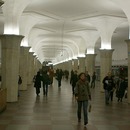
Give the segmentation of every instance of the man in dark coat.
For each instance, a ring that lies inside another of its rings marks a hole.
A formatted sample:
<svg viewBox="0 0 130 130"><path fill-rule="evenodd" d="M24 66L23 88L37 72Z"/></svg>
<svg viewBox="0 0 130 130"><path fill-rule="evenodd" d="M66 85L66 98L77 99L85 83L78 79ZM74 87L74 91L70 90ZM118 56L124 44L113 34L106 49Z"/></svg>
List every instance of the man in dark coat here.
<svg viewBox="0 0 130 130"><path fill-rule="evenodd" d="M43 93L46 97L48 93L48 86L50 83L50 79L48 74L47 71L43 71L42 75L43 87Z"/></svg>
<svg viewBox="0 0 130 130"><path fill-rule="evenodd" d="M74 71L74 73L71 79L72 88L72 92L74 95L74 90L77 82L78 80L78 78L77 71Z"/></svg>
<svg viewBox="0 0 130 130"><path fill-rule="evenodd" d="M113 91L114 87L115 87L113 78L110 71L109 73L108 71L108 75L104 77L103 81L102 81L104 86L105 94L105 100L106 104L109 104L109 99L111 96L111 102L113 99Z"/></svg>
<svg viewBox="0 0 130 130"><path fill-rule="evenodd" d="M62 69L59 69L56 74L58 82L58 86L60 89L61 85L61 82L63 74Z"/></svg>
<svg viewBox="0 0 130 130"><path fill-rule="evenodd" d="M39 71L38 71L35 79L34 86L36 88L36 92L37 96L39 96L41 85L41 76Z"/></svg>
<svg viewBox="0 0 130 130"><path fill-rule="evenodd" d="M123 96L124 98L125 91L127 87L124 77L120 77L119 81L117 83L116 96L118 99L117 101L120 102L118 101L122 102Z"/></svg>

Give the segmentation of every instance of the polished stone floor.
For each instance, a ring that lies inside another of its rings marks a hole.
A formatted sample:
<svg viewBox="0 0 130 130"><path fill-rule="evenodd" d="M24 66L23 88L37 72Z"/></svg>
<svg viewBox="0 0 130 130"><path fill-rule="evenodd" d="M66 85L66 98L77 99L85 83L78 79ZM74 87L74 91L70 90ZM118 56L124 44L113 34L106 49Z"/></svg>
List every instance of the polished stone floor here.
<svg viewBox="0 0 130 130"><path fill-rule="evenodd" d="M62 85L60 89L57 86L57 82L55 79L54 82L53 86L49 86L49 90L48 97L43 96L43 94L42 89L39 97L36 96L35 91L33 85L29 86L27 91L21 91L20 94L19 101L16 103L9 103L7 104L7 108L4 112L0 114L0 130L130 130L130 105L127 104L127 99L124 99L123 102L118 102L114 94L114 101L108 105L106 107L104 100L104 93L101 93L99 88L99 84L97 81L95 89L91 89L92 97L92 108L91 112L88 113L89 117L89 122L87 126L88 127L84 127L83 122L83 115L82 118L81 123L77 123L77 117L76 113L77 109L77 104L72 94L71 85L70 87L69 81L62 80Z"/></svg>

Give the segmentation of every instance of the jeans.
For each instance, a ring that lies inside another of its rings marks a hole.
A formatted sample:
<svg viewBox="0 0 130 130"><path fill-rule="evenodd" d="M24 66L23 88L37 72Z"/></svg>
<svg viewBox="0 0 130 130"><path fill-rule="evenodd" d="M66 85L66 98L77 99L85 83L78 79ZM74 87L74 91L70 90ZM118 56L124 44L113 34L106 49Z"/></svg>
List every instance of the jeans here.
<svg viewBox="0 0 130 130"><path fill-rule="evenodd" d="M48 84L43 84L43 91L44 95L46 95L47 97L48 91Z"/></svg>
<svg viewBox="0 0 130 130"><path fill-rule="evenodd" d="M82 104L83 106L83 110L84 120L84 124L87 124L88 122L88 114L87 110L88 106L88 101L78 101L78 108L77 112L78 120L82 119L81 118L81 114Z"/></svg>
<svg viewBox="0 0 130 130"><path fill-rule="evenodd" d="M61 79L59 79L58 82L58 87L61 87Z"/></svg>
<svg viewBox="0 0 130 130"><path fill-rule="evenodd" d="M110 91L106 90L105 91L105 103L108 104L109 104Z"/></svg>
<svg viewBox="0 0 130 130"><path fill-rule="evenodd" d="M91 84L91 88L95 88L95 80L92 80Z"/></svg>

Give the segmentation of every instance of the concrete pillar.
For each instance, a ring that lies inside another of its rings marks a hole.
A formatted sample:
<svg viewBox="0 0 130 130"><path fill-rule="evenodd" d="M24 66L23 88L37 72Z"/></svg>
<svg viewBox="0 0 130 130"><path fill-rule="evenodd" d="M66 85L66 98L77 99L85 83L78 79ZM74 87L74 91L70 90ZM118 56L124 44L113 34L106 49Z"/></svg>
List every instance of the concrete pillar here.
<svg viewBox="0 0 130 130"><path fill-rule="evenodd" d="M74 63L74 70L73 68L74 72L76 69L78 72L78 59L73 59Z"/></svg>
<svg viewBox="0 0 130 130"><path fill-rule="evenodd" d="M38 59L37 62L37 71L42 68L42 65Z"/></svg>
<svg viewBox="0 0 130 130"><path fill-rule="evenodd" d="M27 65L28 67L28 54L30 47L20 47L20 67L19 65L20 69L19 67L19 73L22 78L22 84L21 84L19 89L22 90L27 90L27 82L28 76L27 75L28 69Z"/></svg>
<svg viewBox="0 0 130 130"><path fill-rule="evenodd" d="M28 84L32 84L33 76L34 72L33 74L33 67L34 63L33 52L29 52L28 57Z"/></svg>
<svg viewBox="0 0 130 130"><path fill-rule="evenodd" d="M96 54L86 54L86 72L87 70L90 75L91 77L92 75L95 70L95 60Z"/></svg>
<svg viewBox="0 0 130 130"><path fill-rule="evenodd" d="M101 48L100 53L100 88L101 92L104 92L103 85L102 80L103 82L103 79L107 74L110 70L111 72L112 67L111 69L112 65L112 56L114 49L106 50L107 49L102 50Z"/></svg>
<svg viewBox="0 0 130 130"><path fill-rule="evenodd" d="M126 40L125 40L127 44L128 48L128 92L127 95L128 93L127 100L128 98L128 103L130 103L130 39Z"/></svg>
<svg viewBox="0 0 130 130"><path fill-rule="evenodd" d="M69 60L68 63L68 65L69 69L68 67L69 74L69 78L71 73L72 67L72 60Z"/></svg>
<svg viewBox="0 0 130 130"><path fill-rule="evenodd" d="M85 57L78 57L79 63L79 68L78 73L85 72Z"/></svg>
<svg viewBox="0 0 130 130"><path fill-rule="evenodd" d="M0 37L2 45L2 56L1 54L2 62L2 85L1 83L2 88L7 88L7 102L16 102L18 99L18 80L19 68L19 64L20 48L20 44L23 37L24 36L16 35L0 35Z"/></svg>

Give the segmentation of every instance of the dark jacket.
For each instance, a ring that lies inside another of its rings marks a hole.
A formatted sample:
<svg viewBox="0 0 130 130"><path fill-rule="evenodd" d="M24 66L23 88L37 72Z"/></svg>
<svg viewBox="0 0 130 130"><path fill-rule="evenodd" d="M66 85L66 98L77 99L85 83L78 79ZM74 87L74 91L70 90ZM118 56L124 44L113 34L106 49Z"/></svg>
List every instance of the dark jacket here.
<svg viewBox="0 0 130 130"><path fill-rule="evenodd" d="M41 87L41 77L40 72L38 72L35 79L34 87L42 88Z"/></svg>
<svg viewBox="0 0 130 130"><path fill-rule="evenodd" d="M46 73L48 72L43 72L42 77L43 84L50 84L50 79L48 74Z"/></svg>
<svg viewBox="0 0 130 130"><path fill-rule="evenodd" d="M75 92L75 96L78 97L78 101L84 101L89 100L89 96L91 96L89 85L88 81L77 80L79 81L76 83Z"/></svg>
<svg viewBox="0 0 130 130"><path fill-rule="evenodd" d="M61 81L60 80L62 79L63 73L61 69L58 71L57 72L56 76L57 74L57 80Z"/></svg>
<svg viewBox="0 0 130 130"><path fill-rule="evenodd" d="M117 84L116 96L119 98L123 98L125 91L127 87L125 80L119 80L117 83Z"/></svg>
<svg viewBox="0 0 130 130"><path fill-rule="evenodd" d="M74 86L75 87L78 80L78 75L77 74L73 74L71 81L72 86Z"/></svg>
<svg viewBox="0 0 130 130"><path fill-rule="evenodd" d="M103 85L104 89L109 91L113 90L113 89L115 85L114 86L114 81L112 77L110 77L106 76L103 80L103 82L102 80L104 87Z"/></svg>
<svg viewBox="0 0 130 130"><path fill-rule="evenodd" d="M90 81L91 79L89 74L86 75L86 79L90 84Z"/></svg>

